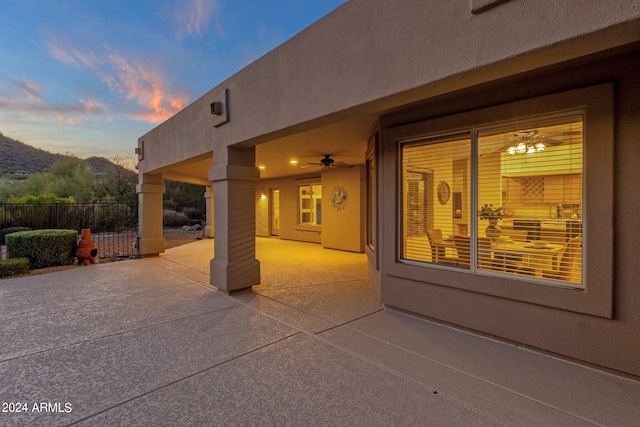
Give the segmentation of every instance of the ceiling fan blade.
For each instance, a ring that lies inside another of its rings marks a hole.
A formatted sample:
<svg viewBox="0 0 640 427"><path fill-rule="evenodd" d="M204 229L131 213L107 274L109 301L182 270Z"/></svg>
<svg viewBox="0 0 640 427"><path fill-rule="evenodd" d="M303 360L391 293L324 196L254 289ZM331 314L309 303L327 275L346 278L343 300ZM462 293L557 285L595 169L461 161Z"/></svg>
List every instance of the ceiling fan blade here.
<svg viewBox="0 0 640 427"><path fill-rule="evenodd" d="M354 166L343 162L335 162L330 166L334 167L343 168L351 168Z"/></svg>
<svg viewBox="0 0 640 427"><path fill-rule="evenodd" d="M344 168L350 168L354 167L344 162L336 162L330 155L324 154L322 159L318 162L308 162L304 165L299 168L310 168L314 167L329 168L333 167Z"/></svg>
<svg viewBox="0 0 640 427"><path fill-rule="evenodd" d="M542 142L545 146L549 147L550 146L555 146L560 145L564 143L564 141L560 140L553 139L548 137L542 137Z"/></svg>

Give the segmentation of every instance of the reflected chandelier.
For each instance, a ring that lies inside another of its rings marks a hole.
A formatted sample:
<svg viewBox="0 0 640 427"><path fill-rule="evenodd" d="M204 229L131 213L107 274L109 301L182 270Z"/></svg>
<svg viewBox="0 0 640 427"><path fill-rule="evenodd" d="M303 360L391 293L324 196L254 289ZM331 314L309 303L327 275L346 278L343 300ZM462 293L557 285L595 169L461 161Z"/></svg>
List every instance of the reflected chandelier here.
<svg viewBox="0 0 640 427"><path fill-rule="evenodd" d="M542 151L547 147L543 141L547 139L546 138L536 131L526 133L515 133L511 139L517 143L508 147L506 151L511 155L520 154L531 154Z"/></svg>

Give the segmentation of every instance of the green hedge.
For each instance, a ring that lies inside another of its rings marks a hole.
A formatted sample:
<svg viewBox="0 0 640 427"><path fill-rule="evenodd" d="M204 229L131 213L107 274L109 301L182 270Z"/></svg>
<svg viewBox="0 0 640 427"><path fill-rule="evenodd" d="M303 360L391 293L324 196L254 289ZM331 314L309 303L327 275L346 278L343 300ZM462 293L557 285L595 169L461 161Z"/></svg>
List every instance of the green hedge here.
<svg viewBox="0 0 640 427"><path fill-rule="evenodd" d="M41 268L58 265L72 264L75 254L75 250L77 245L78 235L75 230L36 230L34 231L26 231L9 234L5 236L7 253L7 258L19 258L24 257L29 258L32 268Z"/></svg>
<svg viewBox="0 0 640 427"><path fill-rule="evenodd" d="M0 245L5 245L5 235L21 231L30 231L31 229L32 228L24 227L7 227L9 228L4 228L0 230Z"/></svg>
<svg viewBox="0 0 640 427"><path fill-rule="evenodd" d="M0 260L0 277L7 277L22 274L28 273L30 269L30 260L25 257L21 258L15 258L4 260Z"/></svg>

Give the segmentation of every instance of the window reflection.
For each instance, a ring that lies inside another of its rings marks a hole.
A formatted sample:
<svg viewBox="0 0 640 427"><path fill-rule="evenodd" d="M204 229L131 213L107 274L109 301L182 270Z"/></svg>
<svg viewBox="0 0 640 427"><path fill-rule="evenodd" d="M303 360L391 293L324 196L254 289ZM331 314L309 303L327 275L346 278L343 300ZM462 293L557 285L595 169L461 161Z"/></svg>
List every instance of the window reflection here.
<svg viewBox="0 0 640 427"><path fill-rule="evenodd" d="M466 226L469 222L470 193L469 189L471 141L469 133L445 138L426 139L404 145L402 151L403 213L403 258L413 260L455 265L456 250L452 236L458 232L460 224ZM458 205L460 212L454 212L454 199Z"/></svg>
<svg viewBox="0 0 640 427"><path fill-rule="evenodd" d="M582 284L582 222L583 118L581 113L569 116L469 130L468 134L422 139L401 144L402 165L402 224L401 259L431 263L476 271L532 277ZM473 159L471 153L475 144L477 155ZM471 200L477 200L477 207L471 208ZM472 181L472 169L476 179Z"/></svg>

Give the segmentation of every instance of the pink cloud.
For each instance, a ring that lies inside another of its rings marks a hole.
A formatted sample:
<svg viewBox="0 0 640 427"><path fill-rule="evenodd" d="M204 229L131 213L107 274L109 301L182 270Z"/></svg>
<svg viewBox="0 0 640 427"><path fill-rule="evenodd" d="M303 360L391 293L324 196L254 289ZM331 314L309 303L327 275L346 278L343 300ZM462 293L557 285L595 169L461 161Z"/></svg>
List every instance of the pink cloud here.
<svg viewBox="0 0 640 427"><path fill-rule="evenodd" d="M41 84L25 77L22 81L12 81L11 90L4 95L0 95L0 111L6 116L19 116L24 117L32 121L55 121L67 123L73 123L103 114L107 112L107 108L99 101L92 99L78 99L79 102L61 103L49 103L41 98L41 94L43 91Z"/></svg>
<svg viewBox="0 0 640 427"><path fill-rule="evenodd" d="M89 119L91 117L105 113L106 109L99 103L92 101L88 101L80 100L83 105L75 104L54 104L50 105L40 101L36 102L28 99L23 99L0 97L0 109L5 115L22 116L29 120L38 122L51 120L70 124Z"/></svg>
<svg viewBox="0 0 640 427"><path fill-rule="evenodd" d="M52 56L64 64L87 69L95 74L114 92L135 104L131 111L125 113L129 118L154 123L159 123L169 118L185 106L188 102L188 95L181 91L172 88L160 70L134 60L129 60L106 44L103 44L104 54L87 53L60 39L50 36L49 50ZM84 105L84 111L88 113L104 109L103 105L94 100L89 105L81 100Z"/></svg>
<svg viewBox="0 0 640 427"><path fill-rule="evenodd" d="M40 90L40 86L36 83L32 81L25 79L25 83L23 84L16 82L16 85L21 93L25 95L28 99L34 102L41 102L41 99L39 95Z"/></svg>
<svg viewBox="0 0 640 427"><path fill-rule="evenodd" d="M185 106L188 101L188 95L172 93L171 87L163 75L159 70L140 64L132 64L122 56L116 53L112 53L108 56L115 68L115 75L106 75L101 78L111 89L123 95L126 99L134 101L145 110L130 114L131 117L153 123L157 123L165 120L172 116Z"/></svg>
<svg viewBox="0 0 640 427"><path fill-rule="evenodd" d="M80 101L84 106L83 111L87 113L106 111L106 109L104 105L100 102L92 99L86 100L80 99Z"/></svg>
<svg viewBox="0 0 640 427"><path fill-rule="evenodd" d="M46 34L49 38L48 47L51 55L60 62L66 65L71 65L77 67L85 67L91 69L95 69L98 65L100 61L99 58L94 55L81 51L73 46L71 42L61 39L56 36L50 34Z"/></svg>
<svg viewBox="0 0 640 427"><path fill-rule="evenodd" d="M25 77L22 82L17 80L11 81L11 85L14 90L14 95L12 101L17 105L24 103L40 103L42 100L40 96L41 88L40 84L30 80Z"/></svg>
<svg viewBox="0 0 640 427"><path fill-rule="evenodd" d="M190 0L185 4L181 4L179 8L174 12L174 17L178 27L178 37L185 35L202 37L204 33L208 28L214 15L220 10L220 4L218 0ZM217 30L221 31L220 25L216 22Z"/></svg>

